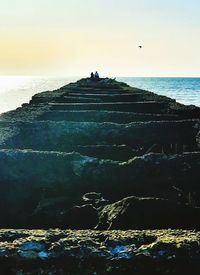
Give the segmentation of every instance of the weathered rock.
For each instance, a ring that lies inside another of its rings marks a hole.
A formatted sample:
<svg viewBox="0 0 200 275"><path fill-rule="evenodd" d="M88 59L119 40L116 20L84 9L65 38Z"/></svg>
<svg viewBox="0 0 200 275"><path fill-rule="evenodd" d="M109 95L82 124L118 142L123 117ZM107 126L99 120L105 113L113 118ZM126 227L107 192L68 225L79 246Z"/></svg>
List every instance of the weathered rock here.
<svg viewBox="0 0 200 275"><path fill-rule="evenodd" d="M168 228L195 229L200 229L199 219L200 221L200 208L196 208L188 205L179 204L165 199L153 198L140 198L131 196L123 199L113 204L107 205L99 210L99 223L96 228L101 230L112 229L120 229L124 230L133 229L161 229Z"/></svg>
<svg viewBox="0 0 200 275"><path fill-rule="evenodd" d="M156 196L176 199L173 187L175 185L183 190L186 195L190 192L196 192L197 199L194 204L199 205L198 198L200 194L199 183L199 171L200 153L188 153L181 155L168 156L163 154L151 154L135 158L127 162L121 162L105 160L100 160L93 158L85 157L75 153L70 154L54 152L41 152L13 150L0 150L0 193L1 191L0 225L3 227L15 226L32 227L31 220L34 212L41 200L61 198L62 197L66 198L66 207L60 211L65 210L80 202L80 197L87 192L101 192L104 198L115 201L129 195L148 196ZM46 220L38 219L38 227L48 224L54 226L54 220L50 219ZM50 204L49 212L53 208Z"/></svg>
<svg viewBox="0 0 200 275"><path fill-rule="evenodd" d="M197 147L196 137L199 130L199 120L185 120L183 121L172 121L150 122L138 122L127 124L83 122L66 122L62 121L58 122L47 121L37 122L13 122L13 123L5 121L0 122L0 128L1 132L0 141L0 148L4 149L29 149L45 151L56 151L71 152L75 150L73 146L80 145L111 145L115 144L119 145L124 144L128 145L134 148L144 145L146 146L146 151L154 144L164 145L167 144L170 146L170 144L192 145L195 151Z"/></svg>
<svg viewBox="0 0 200 275"><path fill-rule="evenodd" d="M0 227L47 228L94 228L98 223L98 228L175 228L199 229L199 212L200 200L199 171L200 166L199 135L200 108L179 104L175 100L120 83L113 79L105 79L94 81L83 79L56 90L36 94L29 104L24 104L19 109L0 115ZM0 273L21 275L40 274L79 274L98 275L102 274L163 275L196 274L200 268L200 232L177 230L120 231L64 230L11 230L0 230Z"/></svg>
<svg viewBox="0 0 200 275"><path fill-rule="evenodd" d="M101 193L94 192L90 192L85 194L82 196L82 198L84 202L92 205L96 208L100 206L102 206L108 204L109 201L106 199L104 199Z"/></svg>
<svg viewBox="0 0 200 275"><path fill-rule="evenodd" d="M142 122L145 121L153 121L178 120L182 118L177 115L169 114L147 114L125 112L103 111L93 111L95 110L90 111L86 110L87 111L48 111L44 112L41 114L37 115L37 120L61 121L65 121L94 122L111 122L124 124L133 122L138 121ZM19 120L22 116L19 114ZM18 119L15 117L13 117L14 120Z"/></svg>
<svg viewBox="0 0 200 275"><path fill-rule="evenodd" d="M62 230L54 230L0 230L0 262L2 274L20 274L24 275L37 274L53 274L57 275L70 274L95 274L99 275L104 274L118 274L147 275L151 274L160 275L170 274L175 275L197 274L200 267L200 233L192 231L174 230L114 231L98 231L84 230L80 231Z"/></svg>
<svg viewBox="0 0 200 275"><path fill-rule="evenodd" d="M80 110L97 110L114 111L129 112L150 113L157 114L162 113L167 110L168 105L165 104L167 103L152 101L144 101L142 102L124 102L106 103L49 103L51 110L71 110L75 111Z"/></svg>
<svg viewBox="0 0 200 275"><path fill-rule="evenodd" d="M70 97L74 97L74 101L75 100L80 97L84 99L92 100L99 100L99 102L134 102L146 100L151 100L151 101L155 98L149 93L130 93L132 92L122 94L104 93L100 92L102 93L97 94L87 93L89 94L83 93L79 93L81 94L75 93L70 93L62 98L67 102ZM60 101L63 102L65 101Z"/></svg>
<svg viewBox="0 0 200 275"><path fill-rule="evenodd" d="M40 121L46 120L53 121L64 121L87 122L113 122L122 124L129 123L137 121L151 121L180 120L183 118L177 115L171 114L149 114L141 113L125 112L103 111L102 110L98 111L93 111L95 110L90 111L86 110L87 111L52 111L49 106L41 106L38 108L31 105L26 106L28 107L21 107L16 110L5 113L0 116L0 121L6 120L9 121L35 121L33 120Z"/></svg>
<svg viewBox="0 0 200 275"><path fill-rule="evenodd" d="M185 106L169 98L129 86L112 79L101 79L95 82L88 79L83 79L75 83L72 83L54 91L49 91L34 95L30 104L26 104L14 111L3 114L0 118L0 149L5 149L0 151L0 189L1 195L0 226L30 227L49 226L63 225L63 216L76 205L81 205L80 199L86 192L99 192L112 203L128 196L151 196L170 199L175 202L179 201L188 202L199 205L200 190L198 182L199 162L198 144L199 140L198 132L199 126L200 108L193 106ZM51 108L72 109L77 111L68 110L59 111ZM79 212L86 210L75 208ZM162 154L146 154L152 152Z"/></svg>
<svg viewBox="0 0 200 275"><path fill-rule="evenodd" d="M28 104L28 105L17 108L16 110L7 112L0 115L0 121L9 121L13 122L18 121L32 121L37 120L37 118L41 116L45 113L49 111L49 107L47 106L42 106L39 108L35 106Z"/></svg>
<svg viewBox="0 0 200 275"><path fill-rule="evenodd" d="M196 140L198 148L200 149L200 131L199 131L196 137Z"/></svg>
<svg viewBox="0 0 200 275"><path fill-rule="evenodd" d="M175 100L120 83L113 79L106 78L95 81L84 79L56 90L35 94L29 104L24 104L19 109L0 115L0 227L47 228L93 228L98 224L98 228L138 229L151 228L183 228L200 229L199 220L200 192L199 179L200 157L199 134L200 108L179 104ZM77 275L81 274L96 275L106 274L157 275L180 275L197 274L200 267L200 233L194 231L172 230L105 231L79 230L11 230L0 230L0 273L22 275L41 274L68 274Z"/></svg>
<svg viewBox="0 0 200 275"><path fill-rule="evenodd" d="M100 159L107 159L121 161L126 161L134 157L142 154L143 152L143 148L133 149L129 146L123 145L88 145L83 146L79 145L75 147L75 151L81 154L82 155L84 155L97 158Z"/></svg>

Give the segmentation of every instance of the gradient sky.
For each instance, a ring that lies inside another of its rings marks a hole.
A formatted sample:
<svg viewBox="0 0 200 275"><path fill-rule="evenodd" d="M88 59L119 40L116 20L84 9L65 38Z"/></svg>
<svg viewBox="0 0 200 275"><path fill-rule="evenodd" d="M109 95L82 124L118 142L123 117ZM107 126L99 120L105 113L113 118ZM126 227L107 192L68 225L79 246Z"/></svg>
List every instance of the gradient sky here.
<svg viewBox="0 0 200 275"><path fill-rule="evenodd" d="M73 76L86 75L93 70L99 70L103 75L122 76L200 76L200 0L194 0L78 0L0 0L0 75L52 75ZM138 48L139 44L143 45L143 50Z"/></svg>

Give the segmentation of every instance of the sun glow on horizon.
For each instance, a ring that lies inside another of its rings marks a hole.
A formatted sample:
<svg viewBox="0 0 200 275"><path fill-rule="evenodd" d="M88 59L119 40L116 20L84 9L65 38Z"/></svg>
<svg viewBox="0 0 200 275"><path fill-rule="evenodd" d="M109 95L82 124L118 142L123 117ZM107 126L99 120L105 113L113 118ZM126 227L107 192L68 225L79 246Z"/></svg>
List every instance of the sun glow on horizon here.
<svg viewBox="0 0 200 275"><path fill-rule="evenodd" d="M111 0L107 1L87 0L83 1L79 0L56 0L32 0L28 1L22 0L18 3L14 0L8 0L0 3L0 35L1 39L0 50L0 75L85 75L89 72L96 69L107 75L118 76L198 76L200 64L199 50L200 46L200 22L199 17L200 3L195 0L170 1L154 0L143 0L139 2L134 0ZM144 45L142 49L137 48L140 44Z"/></svg>

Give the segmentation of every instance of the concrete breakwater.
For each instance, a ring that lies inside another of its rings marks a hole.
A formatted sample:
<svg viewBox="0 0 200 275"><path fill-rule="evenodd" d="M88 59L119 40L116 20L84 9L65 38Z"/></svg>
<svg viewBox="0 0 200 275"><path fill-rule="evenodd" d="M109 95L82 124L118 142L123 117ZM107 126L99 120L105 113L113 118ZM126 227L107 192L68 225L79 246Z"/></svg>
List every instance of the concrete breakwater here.
<svg viewBox="0 0 200 275"><path fill-rule="evenodd" d="M106 78L96 82L89 79L83 79L65 86L57 90L44 92L33 96L30 102L15 110L1 115L0 120L0 224L1 228L39 228L46 229L51 228L97 230L128 230L164 229L173 228L176 235L181 230L186 230L200 229L200 193L199 180L200 158L200 108L193 106L185 106L169 98L131 87L124 83ZM130 271L130 260L128 265L118 270L125 270ZM99 272L82 274L106 274L104 269ZM16 240L19 231L15 231L12 242ZM111 274L122 274L111 268ZM140 269L136 269L134 274L142 274ZM106 234L96 230L96 235ZM55 274L61 274L55 266ZM160 249L165 253L169 250ZM71 231L76 235L78 231ZM11 230L6 233L10 236ZM27 231L30 236L32 231ZM53 236L57 231L52 231ZM151 231L154 236L156 231ZM191 231L186 231L191 235Z"/></svg>

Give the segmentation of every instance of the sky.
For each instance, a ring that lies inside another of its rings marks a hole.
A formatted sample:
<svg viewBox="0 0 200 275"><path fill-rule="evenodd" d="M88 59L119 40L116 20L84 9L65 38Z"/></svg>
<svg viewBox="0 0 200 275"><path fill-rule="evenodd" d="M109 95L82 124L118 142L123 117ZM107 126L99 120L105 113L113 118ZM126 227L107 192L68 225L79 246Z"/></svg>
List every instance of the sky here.
<svg viewBox="0 0 200 275"><path fill-rule="evenodd" d="M79 76L89 75L91 71L97 70L105 76L200 76L199 70L200 66L200 0L194 0L74 0L0 0L0 75L34 75ZM140 44L143 48L139 49Z"/></svg>

